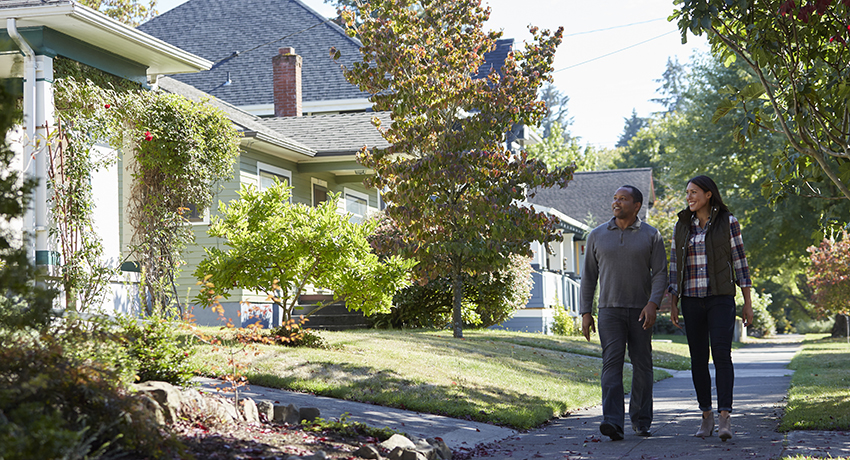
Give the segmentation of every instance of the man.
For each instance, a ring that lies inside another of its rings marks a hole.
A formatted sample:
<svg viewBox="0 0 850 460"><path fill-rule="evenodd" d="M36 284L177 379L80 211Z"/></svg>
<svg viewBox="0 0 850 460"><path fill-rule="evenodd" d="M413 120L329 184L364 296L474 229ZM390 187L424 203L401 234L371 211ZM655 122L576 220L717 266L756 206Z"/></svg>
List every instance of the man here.
<svg viewBox="0 0 850 460"><path fill-rule="evenodd" d="M634 186L624 185L615 192L612 205L614 218L592 230L587 239L586 254L581 282L581 299L582 333L589 342L591 331L596 331L592 314L592 306L598 280L600 287L598 306L599 335L603 353L603 365L601 377L603 416L600 432L614 441L623 439L623 429L625 419L623 377L625 351L627 344L633 369L632 387L629 412L631 425L637 435L649 437L653 413L652 400L653 374L651 348L652 327L666 286L666 256L664 243L659 231L644 222L637 216L643 201L642 193Z"/></svg>

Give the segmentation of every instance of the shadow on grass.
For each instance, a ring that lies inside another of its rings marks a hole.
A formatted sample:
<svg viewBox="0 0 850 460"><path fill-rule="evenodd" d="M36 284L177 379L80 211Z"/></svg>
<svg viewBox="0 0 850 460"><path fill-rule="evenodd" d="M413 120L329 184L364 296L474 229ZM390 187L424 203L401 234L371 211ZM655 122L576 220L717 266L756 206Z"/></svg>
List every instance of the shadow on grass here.
<svg viewBox="0 0 850 460"><path fill-rule="evenodd" d="M247 373L247 378L252 384L314 393L324 396L446 416L506 426L516 429L523 430L538 426L555 417L565 415L568 410L576 409L577 401L563 401L536 396L492 386L466 385L461 382L453 382L449 385L430 384L403 377L394 371L350 364L311 361L310 363L302 363L292 369L292 374L285 376L263 373ZM581 399L598 392L599 385L598 381L591 383L571 383L579 387ZM298 377L309 374L310 378Z"/></svg>

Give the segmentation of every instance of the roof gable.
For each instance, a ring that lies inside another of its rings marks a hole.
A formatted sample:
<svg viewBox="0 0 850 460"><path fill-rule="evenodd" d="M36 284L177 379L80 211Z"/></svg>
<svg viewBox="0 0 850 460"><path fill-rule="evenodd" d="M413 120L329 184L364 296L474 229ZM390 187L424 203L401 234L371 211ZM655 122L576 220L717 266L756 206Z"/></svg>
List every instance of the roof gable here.
<svg viewBox="0 0 850 460"><path fill-rule="evenodd" d="M391 122L389 112L361 112L348 114L293 117L262 118L260 123L279 133L283 133L299 142L309 146L317 151L316 157L342 155L352 155L361 149L364 145L370 148L386 148L390 145L371 122L372 118L377 116L386 124Z"/></svg>
<svg viewBox="0 0 850 460"><path fill-rule="evenodd" d="M143 24L138 29L219 64L209 71L190 75L180 75L175 78L234 105L241 106L272 104L274 99L272 59L281 47L290 46L302 57L302 89L304 102L346 99L364 99L369 96L346 81L340 69L340 64L348 65L360 59L360 42L347 36L341 28L297 0L191 0ZM341 52L340 62L335 62L328 54L332 46ZM224 60L237 51L239 56Z"/></svg>
<svg viewBox="0 0 850 460"><path fill-rule="evenodd" d="M643 205L638 215L642 220L646 220L646 213L655 200L653 180L651 168L637 168L599 171L576 172L566 188L537 189L535 196L528 201L534 204L538 204L556 209L566 215L586 224L593 228L609 220L613 215L611 205L614 192L623 185L631 185L637 187L643 195ZM592 222L588 222L588 216L592 216Z"/></svg>

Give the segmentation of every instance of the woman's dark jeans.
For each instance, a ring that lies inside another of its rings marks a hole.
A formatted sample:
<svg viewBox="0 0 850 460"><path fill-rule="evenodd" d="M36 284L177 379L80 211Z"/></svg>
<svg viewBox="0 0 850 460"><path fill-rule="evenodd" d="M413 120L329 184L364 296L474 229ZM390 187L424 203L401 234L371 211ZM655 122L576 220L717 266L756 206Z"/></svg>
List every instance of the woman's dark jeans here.
<svg viewBox="0 0 850 460"><path fill-rule="evenodd" d="M736 313L734 297L729 295L718 295L703 298L683 297L681 302L691 359L692 377L700 410L709 412L712 408L711 381L709 369L709 347L714 361L718 411L732 411L734 378L734 371L731 355L731 349Z"/></svg>

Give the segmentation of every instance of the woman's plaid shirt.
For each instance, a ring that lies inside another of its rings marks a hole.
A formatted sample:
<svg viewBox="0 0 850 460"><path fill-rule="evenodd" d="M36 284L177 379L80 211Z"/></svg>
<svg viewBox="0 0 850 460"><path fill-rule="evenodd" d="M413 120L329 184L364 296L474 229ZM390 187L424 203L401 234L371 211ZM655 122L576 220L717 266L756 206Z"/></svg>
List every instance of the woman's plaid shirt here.
<svg viewBox="0 0 850 460"><path fill-rule="evenodd" d="M693 214L689 239L687 247L687 264L684 268L684 293L680 296L704 298L711 295L707 270L707 260L705 240L707 229L711 226L706 224L706 228L701 228L697 217ZM736 218L730 214L729 219L733 263L737 285L742 288L752 287L747 260L745 255L740 225ZM678 287L676 282L677 268L675 241L673 241L669 266L669 292L678 295Z"/></svg>

